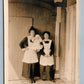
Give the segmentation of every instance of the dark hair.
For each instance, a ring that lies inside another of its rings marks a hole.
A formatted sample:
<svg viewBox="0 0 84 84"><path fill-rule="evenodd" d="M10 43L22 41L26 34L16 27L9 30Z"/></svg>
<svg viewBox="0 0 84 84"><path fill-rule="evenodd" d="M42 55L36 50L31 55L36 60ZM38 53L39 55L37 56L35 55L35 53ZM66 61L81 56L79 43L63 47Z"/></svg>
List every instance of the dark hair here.
<svg viewBox="0 0 84 84"><path fill-rule="evenodd" d="M44 32L43 33L43 37L46 32L49 36L50 39L50 32L46 31Z"/></svg>
<svg viewBox="0 0 84 84"><path fill-rule="evenodd" d="M31 27L29 30L29 34L32 30L36 33L35 34L37 33L35 28L32 26Z"/></svg>

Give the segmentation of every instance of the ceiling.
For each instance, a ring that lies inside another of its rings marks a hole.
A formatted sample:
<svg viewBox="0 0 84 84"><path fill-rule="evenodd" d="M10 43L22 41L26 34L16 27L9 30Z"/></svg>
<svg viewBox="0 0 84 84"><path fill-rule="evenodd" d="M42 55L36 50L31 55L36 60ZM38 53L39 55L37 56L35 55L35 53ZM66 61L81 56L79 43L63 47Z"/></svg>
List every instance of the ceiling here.
<svg viewBox="0 0 84 84"><path fill-rule="evenodd" d="M23 3L28 4L33 4L31 5L37 6L48 9L54 14L56 14L55 11L56 9L54 8L59 7L66 7L71 5L75 3L77 1L75 0L9 0L9 3L20 3L25 4Z"/></svg>
<svg viewBox="0 0 84 84"><path fill-rule="evenodd" d="M48 9L54 11L55 8L58 7L62 7L62 6L66 7L67 5L67 0L9 0L9 3L24 3L28 4L26 3L31 4L38 6Z"/></svg>
<svg viewBox="0 0 84 84"><path fill-rule="evenodd" d="M68 1L66 0L9 0L9 2L13 2L26 3L38 4L42 5L41 4L43 5L46 4L51 6L54 7L65 5L65 3Z"/></svg>
<svg viewBox="0 0 84 84"><path fill-rule="evenodd" d="M77 0L9 0L9 2L15 2L19 3L17 2L22 3L29 3L34 4L38 4L42 5L40 4L45 5L46 4L52 6L52 7L56 7L61 6L59 7L65 6L65 7L69 5L71 5L75 3L76 3Z"/></svg>

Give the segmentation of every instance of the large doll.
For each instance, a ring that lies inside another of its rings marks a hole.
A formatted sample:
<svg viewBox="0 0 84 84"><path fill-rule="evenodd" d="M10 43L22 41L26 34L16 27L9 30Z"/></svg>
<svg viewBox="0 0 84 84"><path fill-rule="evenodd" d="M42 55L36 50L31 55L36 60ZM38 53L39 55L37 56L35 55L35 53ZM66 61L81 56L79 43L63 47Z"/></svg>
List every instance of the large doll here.
<svg viewBox="0 0 84 84"><path fill-rule="evenodd" d="M50 38L50 33L47 31L46 30L43 34L44 39L43 40L42 45L43 43L43 49L41 51L42 54L40 58L40 75L42 80L44 76L46 73L46 79L49 80L53 80L54 82L54 72L53 68L54 64L54 56L53 58L54 52L54 44L52 40ZM45 73L44 74L44 72L45 72Z"/></svg>
<svg viewBox="0 0 84 84"><path fill-rule="evenodd" d="M42 41L42 40L39 34L36 34L35 37L33 47L32 45L33 49L34 49L38 52L43 48L42 43L41 45Z"/></svg>
<svg viewBox="0 0 84 84"><path fill-rule="evenodd" d="M37 53L35 49L33 49L33 45L35 40L35 36L36 32L35 28L31 27L29 31L30 35L24 38L20 43L20 45L21 49L25 51L24 54L24 56L22 60L23 63L27 63L28 65L28 71L29 75L28 73L28 78L32 79L31 80L31 83L34 83L35 82L34 77L34 69L35 63L37 63L38 62Z"/></svg>

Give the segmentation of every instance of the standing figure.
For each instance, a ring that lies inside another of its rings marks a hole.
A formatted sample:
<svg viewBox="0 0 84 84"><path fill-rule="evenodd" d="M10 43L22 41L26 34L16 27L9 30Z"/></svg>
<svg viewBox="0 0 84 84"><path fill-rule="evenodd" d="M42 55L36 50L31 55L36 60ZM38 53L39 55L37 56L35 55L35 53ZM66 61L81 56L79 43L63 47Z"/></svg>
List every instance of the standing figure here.
<svg viewBox="0 0 84 84"><path fill-rule="evenodd" d="M31 27L29 31L30 35L24 38L20 43L20 45L21 49L25 51L24 54L24 56L22 62L28 64L28 78L32 79L31 80L31 83L35 83L34 76L34 67L36 62L37 64L38 60L37 53L35 49L33 47L34 42L35 38L36 30L34 27Z"/></svg>
<svg viewBox="0 0 84 84"><path fill-rule="evenodd" d="M52 40L50 38L50 33L47 31L46 31L43 33L44 39L42 43L43 45L43 49L41 51L42 54L40 58L40 75L41 79L54 80L54 68L53 70L54 62L54 56L53 58L54 52L54 44Z"/></svg>

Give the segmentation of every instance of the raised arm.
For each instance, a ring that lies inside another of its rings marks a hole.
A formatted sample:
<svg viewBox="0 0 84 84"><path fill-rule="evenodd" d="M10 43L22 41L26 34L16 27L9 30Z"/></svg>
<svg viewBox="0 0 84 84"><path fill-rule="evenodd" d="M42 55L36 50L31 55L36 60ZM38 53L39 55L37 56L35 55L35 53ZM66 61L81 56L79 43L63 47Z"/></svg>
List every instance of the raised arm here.
<svg viewBox="0 0 84 84"><path fill-rule="evenodd" d="M28 38L26 36L20 43L20 45L19 43L20 48L24 48L28 46Z"/></svg>

